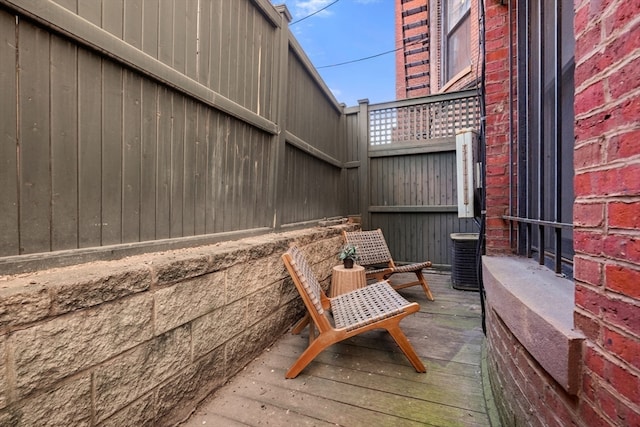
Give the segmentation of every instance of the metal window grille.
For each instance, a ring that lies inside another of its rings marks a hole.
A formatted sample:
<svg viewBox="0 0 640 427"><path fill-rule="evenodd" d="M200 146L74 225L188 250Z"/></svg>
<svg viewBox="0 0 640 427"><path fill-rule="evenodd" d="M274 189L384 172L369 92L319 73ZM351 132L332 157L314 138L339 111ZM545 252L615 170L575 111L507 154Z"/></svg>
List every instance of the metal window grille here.
<svg viewBox="0 0 640 427"><path fill-rule="evenodd" d="M573 101L574 46L572 4L569 0L521 0L517 10L529 11L518 18L518 134L512 155L517 156L510 164L517 164L517 174L511 173L510 214L504 217L515 222L517 235L512 233L517 253L531 257L536 256L539 264L551 267L557 274L572 275L573 254L573 227L571 223L573 203L573 150L574 146L573 129L574 120Z"/></svg>

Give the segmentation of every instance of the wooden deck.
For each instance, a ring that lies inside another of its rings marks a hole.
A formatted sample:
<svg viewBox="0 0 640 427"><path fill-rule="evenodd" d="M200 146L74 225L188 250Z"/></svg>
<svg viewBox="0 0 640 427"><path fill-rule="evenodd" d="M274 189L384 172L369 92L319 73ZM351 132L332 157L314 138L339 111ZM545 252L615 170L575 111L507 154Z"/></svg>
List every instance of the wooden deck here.
<svg viewBox="0 0 640 427"><path fill-rule="evenodd" d="M420 312L405 319L401 325L429 371L425 374L417 374L385 331L373 331L331 347L318 356L296 379L285 380L285 372L307 345L307 331L300 335L287 334L205 402L183 426L300 426L304 425L315 426L490 426L484 399L480 365L483 336L481 328L481 312L478 293L453 290L449 274L429 274L427 278L436 300L428 301L419 286L399 291L410 301L417 301L421 306Z"/></svg>

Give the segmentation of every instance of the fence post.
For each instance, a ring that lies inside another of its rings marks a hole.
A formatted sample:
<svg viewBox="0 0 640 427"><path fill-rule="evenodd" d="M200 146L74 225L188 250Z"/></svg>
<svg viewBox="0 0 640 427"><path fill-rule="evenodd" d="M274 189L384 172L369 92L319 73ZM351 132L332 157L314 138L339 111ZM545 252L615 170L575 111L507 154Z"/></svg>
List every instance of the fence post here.
<svg viewBox="0 0 640 427"><path fill-rule="evenodd" d="M360 162L358 177L359 187L359 210L361 214L362 230L368 230L371 226L371 220L369 210L370 201L369 192L369 160L368 156L369 136L369 99L358 100L359 105L358 120L358 139L359 143L358 150L358 159Z"/></svg>
<svg viewBox="0 0 640 427"><path fill-rule="evenodd" d="M269 187L270 191L269 200L269 210L272 221L272 228L280 229L282 221L282 211L284 204L284 188L286 175L285 166L286 136L286 118L288 91L288 84L289 33L288 24L293 19L286 5L279 5L275 7L281 16L281 22L276 38L278 57L277 80L277 87L275 91L275 111L274 120L278 127L278 132L272 138L273 142L271 150L272 161L269 176Z"/></svg>

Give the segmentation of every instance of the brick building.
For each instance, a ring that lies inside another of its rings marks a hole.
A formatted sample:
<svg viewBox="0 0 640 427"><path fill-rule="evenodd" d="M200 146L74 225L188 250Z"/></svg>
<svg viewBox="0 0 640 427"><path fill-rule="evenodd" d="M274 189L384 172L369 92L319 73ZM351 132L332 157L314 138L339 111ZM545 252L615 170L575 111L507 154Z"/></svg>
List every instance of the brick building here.
<svg viewBox="0 0 640 427"><path fill-rule="evenodd" d="M435 93L474 87L479 77L479 59L478 4L477 0L451 0L447 1L419 0L395 0L395 30L396 46L403 47L396 52L396 99L402 99L423 96Z"/></svg>
<svg viewBox="0 0 640 427"><path fill-rule="evenodd" d="M640 138L640 1L616 0L533 0L485 1L486 83L484 94L486 115L486 253L483 262L486 303L488 357L493 390L505 425L560 426L640 426Z"/></svg>
<svg viewBox="0 0 640 427"><path fill-rule="evenodd" d="M398 99L472 87L483 80L485 185L485 202L483 276L485 290L488 367L491 383L503 424L541 426L640 426L640 0L487 0L481 5L469 0L396 0L396 42L405 47L396 54L396 90ZM423 44L419 52L414 45L420 35Z"/></svg>

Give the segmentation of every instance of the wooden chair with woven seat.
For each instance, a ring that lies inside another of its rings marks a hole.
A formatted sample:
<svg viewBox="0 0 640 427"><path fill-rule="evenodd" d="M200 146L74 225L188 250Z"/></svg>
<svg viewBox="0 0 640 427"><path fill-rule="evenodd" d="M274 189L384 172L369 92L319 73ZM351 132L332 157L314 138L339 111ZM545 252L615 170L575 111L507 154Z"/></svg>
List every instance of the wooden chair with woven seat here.
<svg viewBox="0 0 640 427"><path fill-rule="evenodd" d="M282 258L307 309L310 318L309 327L309 345L287 372L285 378L294 378L320 353L329 346L367 331L375 329L386 329L418 373L423 373L427 370L400 327L399 322L407 316L418 311L420 306L416 303L410 303L397 293L385 280L332 298L327 297L303 254L296 246L292 245ZM300 333L303 326L294 329L293 333ZM318 336L315 335L314 327L318 328Z"/></svg>
<svg viewBox="0 0 640 427"><path fill-rule="evenodd" d="M397 266L393 260L385 239L381 230L377 229L368 231L355 231L351 232L343 231L343 236L346 243L351 244L357 247L358 263L366 268L367 279L384 280L389 280L392 287L396 290L412 286L420 285L423 289L428 299L433 302L434 298L422 271L425 268L431 267L432 263L429 261ZM397 283L390 280L391 276L398 273L415 273L417 280L410 282L401 282Z"/></svg>

